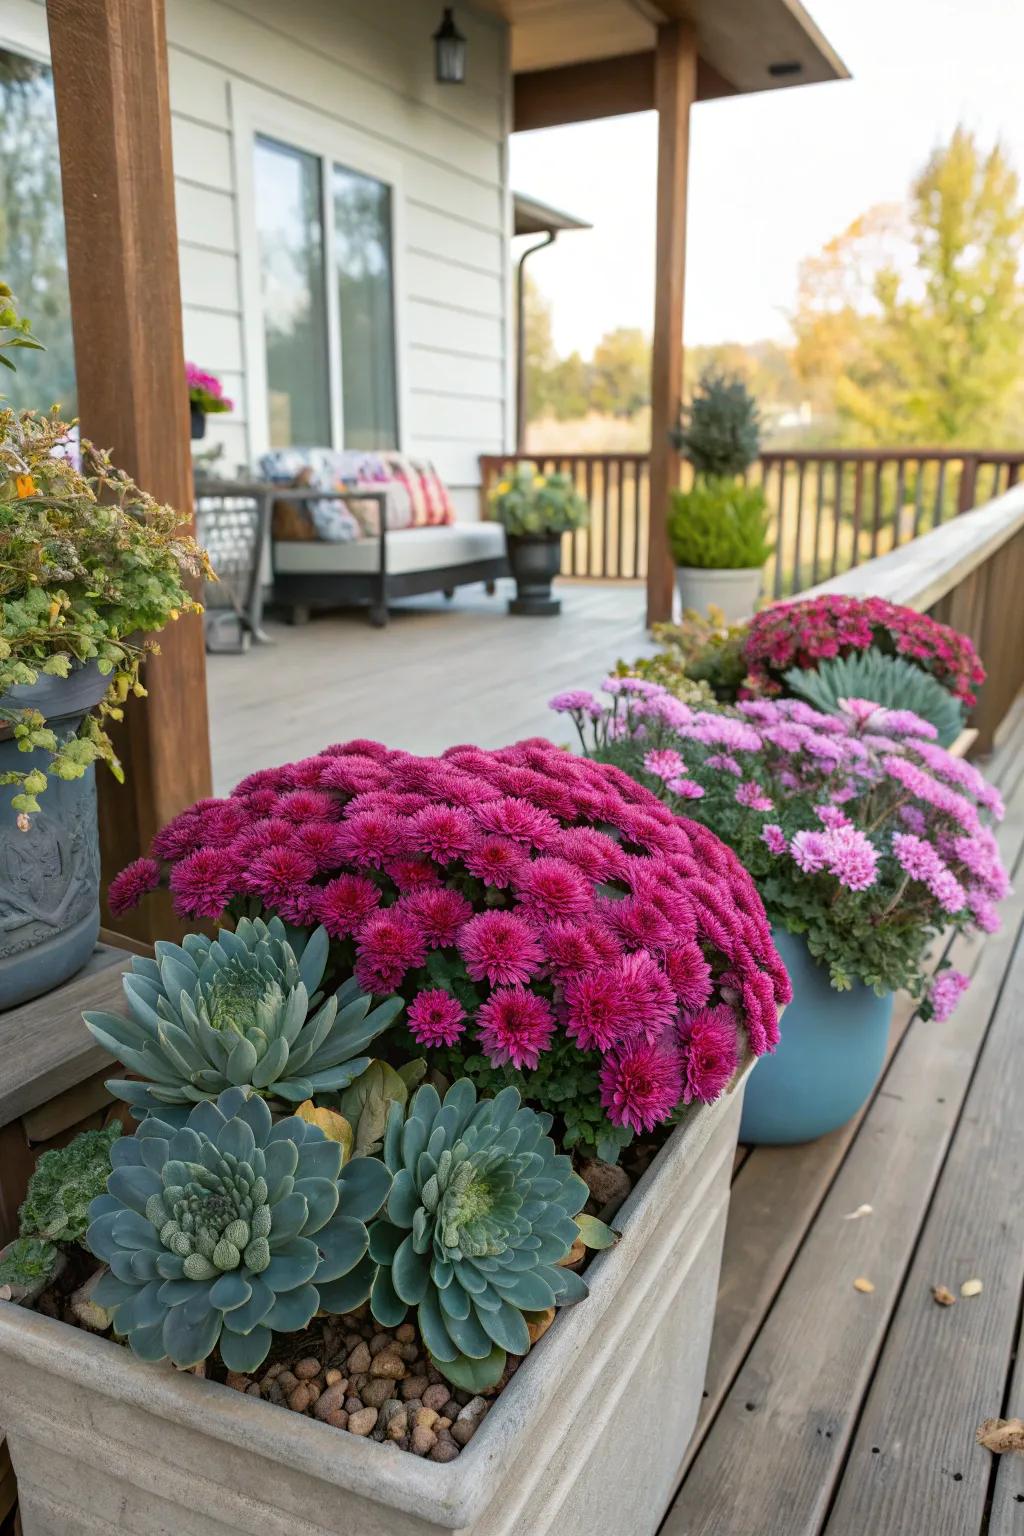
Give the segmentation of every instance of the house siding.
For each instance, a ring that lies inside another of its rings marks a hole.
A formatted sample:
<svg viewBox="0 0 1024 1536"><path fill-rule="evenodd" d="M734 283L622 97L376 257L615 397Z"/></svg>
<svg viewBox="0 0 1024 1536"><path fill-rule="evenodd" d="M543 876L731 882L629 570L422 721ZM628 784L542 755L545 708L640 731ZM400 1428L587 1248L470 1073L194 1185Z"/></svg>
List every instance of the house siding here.
<svg viewBox="0 0 1024 1536"><path fill-rule="evenodd" d="M499 20L459 9L459 25L468 37L468 81L460 88L439 86L434 80L431 35L440 18L440 0L288 0L167 0L167 29L185 345L188 358L220 375L237 410L209 420L207 442L223 442L226 466L251 464L262 429L247 419L246 339L256 331L243 313L242 242L251 251L255 232L243 228L233 138L232 90L256 90L273 97L277 120L291 110L375 144L400 168L402 202L400 268L404 450L431 457L452 488L461 515L476 514L479 453L503 451L513 439L507 152L510 97L506 28ZM1 0L0 35L45 49L45 15L41 0Z"/></svg>

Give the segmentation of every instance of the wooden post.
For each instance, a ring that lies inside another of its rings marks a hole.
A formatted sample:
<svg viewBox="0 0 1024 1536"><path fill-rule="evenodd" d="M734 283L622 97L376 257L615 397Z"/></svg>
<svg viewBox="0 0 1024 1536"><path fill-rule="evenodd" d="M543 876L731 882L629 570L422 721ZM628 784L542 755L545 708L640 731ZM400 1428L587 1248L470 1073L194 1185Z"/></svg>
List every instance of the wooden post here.
<svg viewBox="0 0 1024 1536"><path fill-rule="evenodd" d="M647 623L671 619L674 573L667 533L668 496L679 485L681 460L668 435L677 423L682 393L684 288L689 129L689 110L697 95L697 43L693 24L679 19L658 27L654 93L659 116L656 249L656 283L652 361L652 400L647 599Z"/></svg>
<svg viewBox="0 0 1024 1536"><path fill-rule="evenodd" d="M79 409L84 436L112 450L115 461L157 499L192 513L192 484L171 144L164 0L49 0L48 14L61 160ZM127 775L123 787L101 766L98 775L103 873L107 878L145 850L153 833L185 805L210 793L211 779L202 623L196 616L169 627L160 638L161 654L147 662L143 676L150 697L130 702L115 741ZM133 920L119 918L114 926L144 939L173 933L168 907L150 899Z"/></svg>

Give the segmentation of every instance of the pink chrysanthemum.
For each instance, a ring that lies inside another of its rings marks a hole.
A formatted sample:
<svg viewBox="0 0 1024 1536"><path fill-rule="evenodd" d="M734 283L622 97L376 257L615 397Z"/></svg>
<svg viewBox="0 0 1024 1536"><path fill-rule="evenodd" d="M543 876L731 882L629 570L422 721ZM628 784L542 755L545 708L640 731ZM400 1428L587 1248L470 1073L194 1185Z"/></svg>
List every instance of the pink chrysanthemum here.
<svg viewBox="0 0 1024 1536"><path fill-rule="evenodd" d="M665 959L666 974L684 1012L689 1013L703 1006L709 999L712 989L712 976L711 969L700 947L696 942L690 941L670 950Z"/></svg>
<svg viewBox="0 0 1024 1536"><path fill-rule="evenodd" d="M253 822L238 836L232 846L232 852L246 865L273 847L291 845L297 829L293 824L281 818L267 817Z"/></svg>
<svg viewBox="0 0 1024 1536"><path fill-rule="evenodd" d="M431 887L436 888L441 885L441 878L436 866L425 859L416 857L399 857L386 861L383 867L385 872L393 881L398 890L404 893Z"/></svg>
<svg viewBox="0 0 1024 1536"><path fill-rule="evenodd" d="M807 830L795 833L790 844L790 852L797 865L806 873L816 873L825 869L828 862L828 839L826 833Z"/></svg>
<svg viewBox="0 0 1024 1536"><path fill-rule="evenodd" d="M705 792L701 785L694 780L683 777L671 779L667 785L668 789L680 799L689 800L703 799Z"/></svg>
<svg viewBox="0 0 1024 1536"><path fill-rule="evenodd" d="M399 905L402 911L409 915L418 926L429 948L450 947L456 944L460 932L473 916L474 909L471 903L459 892L438 886L416 890L403 897Z"/></svg>
<svg viewBox="0 0 1024 1536"><path fill-rule="evenodd" d="M296 789L279 797L274 810L274 815L296 823L306 822L312 820L330 820L336 817L338 810L338 800L326 793L308 789Z"/></svg>
<svg viewBox="0 0 1024 1536"><path fill-rule="evenodd" d="M599 964L599 955L584 925L572 920L562 920L545 925L541 933L541 942L548 965L553 973L570 975L591 970Z"/></svg>
<svg viewBox="0 0 1024 1536"><path fill-rule="evenodd" d="M709 1104L720 1096L736 1071L739 1058L739 1046L736 1020L731 1010L723 1004L713 1008L704 1008L690 1018L683 1027L681 1034L685 1050L686 1073L683 1100L688 1103L695 1099Z"/></svg>
<svg viewBox="0 0 1024 1536"><path fill-rule="evenodd" d="M476 981L487 980L494 986L526 983L541 967L544 957L535 927L523 916L514 912L495 910L476 915L467 922L459 935L458 948L471 978Z"/></svg>
<svg viewBox="0 0 1024 1536"><path fill-rule="evenodd" d="M677 940L676 929L672 923L653 902L636 896L608 902L608 921L628 949L641 949L662 955L670 949Z"/></svg>
<svg viewBox="0 0 1024 1536"><path fill-rule="evenodd" d="M482 837L464 854L463 861L468 872L496 889L506 889L511 885L523 866L526 856L516 844L506 837L492 835Z"/></svg>
<svg viewBox="0 0 1024 1536"><path fill-rule="evenodd" d="M632 1022L624 1013L620 978L616 970L608 969L594 969L570 976L565 985L564 1000L567 1033L585 1050L599 1050L603 1052L632 1033Z"/></svg>
<svg viewBox="0 0 1024 1536"><path fill-rule="evenodd" d="M592 883L566 860L555 857L540 857L524 865L514 883L515 890L521 901L532 910L551 920L583 916L593 908L593 894Z"/></svg>
<svg viewBox="0 0 1024 1536"><path fill-rule="evenodd" d="M169 882L175 908L182 915L198 918L212 919L220 917L231 897L235 871L222 850L200 849L179 860L172 866Z"/></svg>
<svg viewBox="0 0 1024 1536"><path fill-rule="evenodd" d="M429 805L413 816L408 829L409 844L412 848L427 855L442 864L449 863L470 848L477 835L473 819L465 809L443 805Z"/></svg>
<svg viewBox="0 0 1024 1536"><path fill-rule="evenodd" d="M773 823L763 825L760 835L761 840L765 843L771 853L780 855L786 852L787 846L785 834L780 825Z"/></svg>
<svg viewBox="0 0 1024 1536"><path fill-rule="evenodd" d="M316 863L308 854L292 846L272 847L252 862L243 877L246 889L257 895L269 906L276 909L291 893L296 886L303 885L312 880L316 873Z"/></svg>
<svg viewBox="0 0 1024 1536"><path fill-rule="evenodd" d="M665 781L685 775L686 768L682 757L677 751L670 749L648 751L643 760L645 770L654 776Z"/></svg>
<svg viewBox="0 0 1024 1536"><path fill-rule="evenodd" d="M970 982L967 976L954 970L946 970L939 973L932 982L928 995L934 1019L938 1022L944 1022L952 1015L960 998L969 986Z"/></svg>
<svg viewBox="0 0 1024 1536"><path fill-rule="evenodd" d="M418 925L407 915L396 908L376 911L364 921L357 933L356 979L364 991L375 993L391 992L400 985L409 969L421 966L426 960L426 944Z"/></svg>
<svg viewBox="0 0 1024 1536"><path fill-rule="evenodd" d="M202 828L198 817L190 810L178 815L155 835L152 841L151 850L154 857L161 860L175 861L183 858L200 847L203 841Z"/></svg>
<svg viewBox="0 0 1024 1536"><path fill-rule="evenodd" d="M760 785L753 781L742 782L736 789L734 797L737 804L749 809L760 812L768 812L774 809L774 803L770 797L764 793Z"/></svg>
<svg viewBox="0 0 1024 1536"><path fill-rule="evenodd" d="M497 988L477 1012L478 1038L481 1047L494 1065L510 1064L518 1068L536 1069L542 1052L548 1049L555 1029L555 1020L547 1001L519 986Z"/></svg>
<svg viewBox="0 0 1024 1536"><path fill-rule="evenodd" d="M600 1073L601 1100L613 1124L626 1126L638 1133L647 1133L670 1116L680 1100L684 1082L682 1058L679 1051L664 1041L649 1042L641 1039L631 1041L605 1058Z"/></svg>
<svg viewBox="0 0 1024 1536"><path fill-rule="evenodd" d="M524 800L508 797L503 798L485 802L476 808L475 815L479 826L485 831L491 832L542 850L559 832L558 824L553 816Z"/></svg>
<svg viewBox="0 0 1024 1536"><path fill-rule="evenodd" d="M433 988L418 993L409 1006L407 1017L410 1030L417 1043L427 1048L455 1045L464 1032L466 1020L462 1007L452 995L439 988Z"/></svg>
<svg viewBox="0 0 1024 1536"><path fill-rule="evenodd" d="M338 834L339 860L362 866L374 866L380 868L386 861L400 852L406 845L405 827L397 815L387 811L370 811L350 818L339 825Z"/></svg>
<svg viewBox="0 0 1024 1536"><path fill-rule="evenodd" d="M320 821L310 821L294 828L291 844L313 859L318 872L330 871L337 866L337 844L338 826L336 822Z"/></svg>
<svg viewBox="0 0 1024 1536"><path fill-rule="evenodd" d="M378 907L381 899L381 890L373 881L361 875L343 874L329 882L320 889L317 913L318 920L332 937L345 938L354 933Z"/></svg>
<svg viewBox="0 0 1024 1536"><path fill-rule="evenodd" d="M629 1034L655 1038L676 1018L678 1011L678 1000L672 983L650 954L641 951L623 956L618 967L621 1006Z"/></svg>
<svg viewBox="0 0 1024 1536"><path fill-rule="evenodd" d="M160 881L160 866L156 861L142 856L125 867L111 880L107 893L107 900L111 913L115 916L119 916L136 906L144 895L158 888Z"/></svg>

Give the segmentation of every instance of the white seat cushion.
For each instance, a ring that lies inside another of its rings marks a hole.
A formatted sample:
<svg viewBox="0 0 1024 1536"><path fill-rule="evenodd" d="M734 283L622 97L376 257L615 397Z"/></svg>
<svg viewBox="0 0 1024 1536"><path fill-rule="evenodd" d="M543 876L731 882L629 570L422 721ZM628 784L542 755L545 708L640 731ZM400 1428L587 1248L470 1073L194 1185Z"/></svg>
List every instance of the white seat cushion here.
<svg viewBox="0 0 1024 1536"><path fill-rule="evenodd" d="M503 557L506 552L504 529L498 522L480 521L388 531L387 540L387 567L389 575L420 572ZM319 541L275 541L273 549L275 571L282 574L329 573L348 574L373 574L379 569L379 539L372 537L348 543L331 543Z"/></svg>

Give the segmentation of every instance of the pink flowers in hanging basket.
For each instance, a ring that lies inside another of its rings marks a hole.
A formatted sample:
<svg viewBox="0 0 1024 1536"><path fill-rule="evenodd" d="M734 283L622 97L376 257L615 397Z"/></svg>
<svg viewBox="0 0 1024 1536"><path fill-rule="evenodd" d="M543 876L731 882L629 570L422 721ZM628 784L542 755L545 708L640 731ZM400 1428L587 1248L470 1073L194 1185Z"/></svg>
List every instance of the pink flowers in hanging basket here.
<svg viewBox="0 0 1024 1536"><path fill-rule="evenodd" d="M487 1071L521 1073L527 1096L544 1105L553 1074L571 1078L578 1101L602 1107L612 1125L647 1132L694 1099L709 1102L725 1089L745 1054L771 1050L778 1037L778 1011L791 994L756 888L736 856L707 829L681 817L621 771L531 740L496 752L458 746L431 760L363 741L330 747L314 758L248 776L226 799L202 801L180 815L154 839L153 859L131 867L111 885L111 899L121 911L162 879L186 918L260 910L304 928L323 923L331 936L335 985L350 968L366 991L400 991L408 1000L408 1054L442 1052L453 1069L483 1058Z"/></svg>

